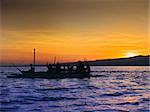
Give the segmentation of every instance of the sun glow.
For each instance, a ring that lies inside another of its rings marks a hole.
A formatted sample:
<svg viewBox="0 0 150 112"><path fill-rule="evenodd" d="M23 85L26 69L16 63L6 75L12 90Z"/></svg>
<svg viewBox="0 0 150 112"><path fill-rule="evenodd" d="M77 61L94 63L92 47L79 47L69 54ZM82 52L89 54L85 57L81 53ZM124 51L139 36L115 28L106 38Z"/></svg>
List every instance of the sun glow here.
<svg viewBox="0 0 150 112"><path fill-rule="evenodd" d="M125 57L130 57L137 56L139 54L135 51L129 51L125 53Z"/></svg>

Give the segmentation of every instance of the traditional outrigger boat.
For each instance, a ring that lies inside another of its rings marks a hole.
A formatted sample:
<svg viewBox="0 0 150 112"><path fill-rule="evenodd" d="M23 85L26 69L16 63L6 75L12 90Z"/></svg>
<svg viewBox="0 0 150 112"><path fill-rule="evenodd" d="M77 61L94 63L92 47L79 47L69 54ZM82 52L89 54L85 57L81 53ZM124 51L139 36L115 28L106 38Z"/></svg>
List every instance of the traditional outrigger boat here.
<svg viewBox="0 0 150 112"><path fill-rule="evenodd" d="M54 79L70 78L89 78L90 76L90 66L89 66L87 61L85 61L85 64L84 64L80 62L79 61L79 65L73 65L75 66L67 65L61 65L60 64L59 69L58 71L57 64L53 64L51 67L51 69L48 68L48 70L44 72L43 71L39 72L35 72L35 48L34 50L34 61L33 63L34 67L31 66L31 70L27 71L23 71L16 67L21 73L22 74L12 74L6 77L13 78L39 78ZM69 66L73 68L71 69L69 69ZM82 70L81 68L82 66ZM78 69L79 68L81 69Z"/></svg>

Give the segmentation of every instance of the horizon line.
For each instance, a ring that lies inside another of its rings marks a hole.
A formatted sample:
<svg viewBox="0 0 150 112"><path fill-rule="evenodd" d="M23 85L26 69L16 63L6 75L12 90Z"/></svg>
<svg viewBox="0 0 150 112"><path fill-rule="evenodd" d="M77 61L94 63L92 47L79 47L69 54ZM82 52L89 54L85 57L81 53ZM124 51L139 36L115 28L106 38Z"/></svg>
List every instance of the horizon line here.
<svg viewBox="0 0 150 112"><path fill-rule="evenodd" d="M113 60L117 59L115 60L120 59L128 59L138 57L150 57L149 53L148 55L139 55L128 57L116 58L102 59L88 60L86 61L98 61L109 60ZM13 63L9 64L0 64L0 67L14 67L13 64ZM21 64L19 63L14 66L29 66L30 64L31 63L27 64ZM47 64L39 63L40 64L35 64L35 66L46 66ZM63 62L60 64L74 63L78 61L73 61L71 62ZM51 63L47 63L49 64L53 64ZM82 62L84 62L83 60Z"/></svg>

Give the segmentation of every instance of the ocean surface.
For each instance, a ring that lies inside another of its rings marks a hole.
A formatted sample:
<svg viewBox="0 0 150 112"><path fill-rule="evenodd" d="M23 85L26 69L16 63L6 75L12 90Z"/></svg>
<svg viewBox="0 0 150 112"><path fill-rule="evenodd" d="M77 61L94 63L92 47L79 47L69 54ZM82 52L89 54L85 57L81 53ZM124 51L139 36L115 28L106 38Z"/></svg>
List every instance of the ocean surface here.
<svg viewBox="0 0 150 112"><path fill-rule="evenodd" d="M127 67L123 66L117 67L112 67L106 66L104 67L96 66L92 67L91 78L79 79L37 79L7 78L6 76L12 73L19 73L16 68L12 67L0 67L0 112L149 112L150 100L150 67ZM46 67L36 67L36 71L46 70ZM27 71L28 67L19 67Z"/></svg>

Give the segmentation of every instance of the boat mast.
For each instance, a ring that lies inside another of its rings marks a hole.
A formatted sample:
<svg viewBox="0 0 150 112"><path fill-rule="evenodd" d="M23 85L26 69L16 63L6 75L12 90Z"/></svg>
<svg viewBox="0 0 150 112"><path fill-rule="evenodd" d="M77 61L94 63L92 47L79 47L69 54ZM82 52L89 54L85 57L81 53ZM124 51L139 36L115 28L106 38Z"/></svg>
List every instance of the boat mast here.
<svg viewBox="0 0 150 112"><path fill-rule="evenodd" d="M54 64L56 64L56 55L54 58Z"/></svg>
<svg viewBox="0 0 150 112"><path fill-rule="evenodd" d="M35 68L35 63L36 65L35 58L35 49L34 47L34 53L33 62L34 70Z"/></svg>

